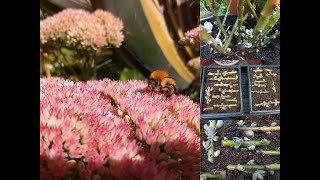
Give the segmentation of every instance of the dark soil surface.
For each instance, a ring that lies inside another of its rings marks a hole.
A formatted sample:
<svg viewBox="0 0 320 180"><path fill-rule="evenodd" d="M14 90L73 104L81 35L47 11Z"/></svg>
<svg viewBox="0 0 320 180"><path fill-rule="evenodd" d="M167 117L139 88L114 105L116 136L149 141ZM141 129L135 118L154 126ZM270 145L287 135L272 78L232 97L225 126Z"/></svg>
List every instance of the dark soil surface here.
<svg viewBox="0 0 320 180"><path fill-rule="evenodd" d="M226 68L222 69L208 69L206 73L207 73L207 78L206 76L203 95L203 105L204 109L207 108L214 108L211 110L204 110L205 113L231 113L240 112L241 105L240 104L240 91L239 74L238 69L230 68ZM207 94L206 91L208 88L212 88L212 91L210 91L210 97L209 99L211 100L208 104L206 98ZM232 105L230 104L235 105L235 106L228 108L214 107L214 105ZM235 78L235 80L213 80L216 78ZM234 90L238 92L227 92L223 93L221 92L225 90ZM227 96L224 98L213 98L213 96L218 96L216 95L223 96ZM217 86L220 84L228 84L232 86ZM232 74L224 74L223 76L223 72L235 72ZM215 74L213 75L209 75L209 73Z"/></svg>
<svg viewBox="0 0 320 180"><path fill-rule="evenodd" d="M267 67L265 68L250 68L251 93L252 97L252 107L254 111L263 110L280 110L280 70L276 68L271 68ZM276 99L279 103L279 104L269 104L269 107L261 106L255 106L264 102L270 102L270 101L274 102ZM268 93L264 93L262 94L251 91L257 91L259 92L268 91ZM271 74L275 74L275 76L269 75ZM273 71L267 71L268 69ZM261 81L265 81L266 82L261 82ZM260 86L265 86L266 87L262 87ZM262 72L257 72L260 71Z"/></svg>
<svg viewBox="0 0 320 180"><path fill-rule="evenodd" d="M280 36L273 40L270 44L263 48L261 48L259 52L247 53L243 54L242 56L241 52L237 52L236 46L236 36L234 36L234 38L230 47L232 52L236 52L235 55L229 57L221 54L217 53L210 52L210 46L206 45L205 44L201 42L200 47L201 45L200 52L200 59L202 60L206 60L208 59L213 61L214 60L238 60L240 56L241 58L245 60L253 60L258 59L262 60L262 64L269 64L267 65L274 64L279 65L280 63ZM229 30L231 30L236 20L236 16L229 16L226 22L226 27L230 26ZM254 28L255 24L255 21L249 18L248 18L246 22L242 24L248 28ZM217 32L218 34L218 28L214 25L212 32L212 34L215 39ZM211 19L211 23L213 23L213 19Z"/></svg>
<svg viewBox="0 0 320 180"><path fill-rule="evenodd" d="M280 156L265 156L258 154L254 151L243 151L239 149L235 149L230 147L223 147L221 144L221 140L225 137L232 140L232 137L245 137L244 131L240 130L237 130L238 125L236 120L225 120L222 128L218 129L218 133L219 139L214 145L216 150L220 150L221 154L216 158L213 164L207 161L207 154L205 149L201 146L201 172L209 172L213 173L216 171L227 170L227 176L222 180L252 180L252 173L246 173L238 171L231 171L226 169L228 164L245 164L250 160L254 159L256 163L261 165L265 164L280 163ZM251 140L260 140L264 138L272 142L268 146L256 147L255 151L256 150L277 150L280 146L280 132L272 132L271 134L263 133L257 133L256 131L254 138L251 138ZM269 174L269 173L264 176L265 180L280 180L280 171L275 171L274 175ZM279 126L281 121L275 120L266 120L264 121L256 121L257 126L270 126L271 122L276 122ZM203 140L207 140L203 128L204 123L209 125L209 121L201 120L201 144ZM250 126L253 121L249 121L245 120L247 126Z"/></svg>

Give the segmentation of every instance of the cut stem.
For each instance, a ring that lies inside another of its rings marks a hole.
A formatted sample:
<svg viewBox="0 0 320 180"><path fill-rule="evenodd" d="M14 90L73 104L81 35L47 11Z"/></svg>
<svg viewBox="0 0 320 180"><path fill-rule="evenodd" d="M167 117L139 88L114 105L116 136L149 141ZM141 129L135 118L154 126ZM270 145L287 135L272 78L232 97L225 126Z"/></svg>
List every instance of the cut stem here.
<svg viewBox="0 0 320 180"><path fill-rule="evenodd" d="M226 13L225 12L224 18L222 22L223 27L224 26L228 16L229 10L231 6L232 1L230 1L227 8ZM219 37L221 32L220 28L217 35L218 39ZM224 37L225 41L227 38L228 37Z"/></svg>
<svg viewBox="0 0 320 180"><path fill-rule="evenodd" d="M206 31L202 29L200 31L200 37L201 41L205 42L204 43L208 44L216 51L222 54L229 56L231 56L233 53L224 49L216 43L214 38Z"/></svg>
<svg viewBox="0 0 320 180"><path fill-rule="evenodd" d="M258 20L258 17L254 8L251 2L251 0L246 0L246 3L249 7L255 19Z"/></svg>
<svg viewBox="0 0 320 180"><path fill-rule="evenodd" d="M260 12L260 17L254 29L253 36L252 40L251 38L251 43L253 44L257 44L254 42L259 42L260 37L264 35L263 34L265 28L269 22L269 20L275 8L280 6L280 0L267 0L263 8L261 14Z"/></svg>
<svg viewBox="0 0 320 180"><path fill-rule="evenodd" d="M238 23L238 17L237 19L234 26L233 27L231 33L230 33L226 43L224 44L223 48L226 50L229 46L232 40L234 34L237 29L236 23L237 25ZM248 14L246 14L243 18L244 21L248 16Z"/></svg>
<svg viewBox="0 0 320 180"><path fill-rule="evenodd" d="M209 149L208 150L208 158L207 158L210 163L213 163L214 161L214 143L212 139L210 139L210 143L211 145ZM209 127L212 127L216 129L216 120L210 120L209 123Z"/></svg>
<svg viewBox="0 0 320 180"><path fill-rule="evenodd" d="M255 145L256 146L266 146L270 144L270 141L263 142L259 141L250 140L248 141L244 141L242 145L241 146ZM224 147L234 147L236 145L234 141L232 140L222 140L221 142Z"/></svg>
<svg viewBox="0 0 320 180"><path fill-rule="evenodd" d="M212 3L216 3L215 4L217 3L213 0L206 0L206 3L209 7L212 13L219 28L222 32L224 36L225 39L227 39L227 37L228 37L226 32L222 24L217 12L213 6L212 8Z"/></svg>
<svg viewBox="0 0 320 180"><path fill-rule="evenodd" d="M223 171L218 171L213 174L211 174L208 172L202 172L200 176L204 176L208 178L225 178L226 176L226 171L225 170Z"/></svg>
<svg viewBox="0 0 320 180"><path fill-rule="evenodd" d="M243 166L243 170L245 171L256 170L280 170L280 164L276 163L272 163L274 164L258 165L240 165ZM229 164L228 166L227 164L227 169L230 170L237 170L237 166L239 165L233 164Z"/></svg>
<svg viewBox="0 0 320 180"><path fill-rule="evenodd" d="M239 34L238 39L238 43L242 42L241 41L241 29L240 29L243 23L243 14L245 1L243 0L238 0L237 2L239 3L237 4L238 10L238 32Z"/></svg>
<svg viewBox="0 0 320 180"><path fill-rule="evenodd" d="M255 152L260 153L264 155L275 156L280 156L280 151L270 151L258 150Z"/></svg>
<svg viewBox="0 0 320 180"><path fill-rule="evenodd" d="M255 132L265 132L276 131L280 131L280 126L275 126L273 127L238 127L239 130L244 130L246 131L251 130Z"/></svg>

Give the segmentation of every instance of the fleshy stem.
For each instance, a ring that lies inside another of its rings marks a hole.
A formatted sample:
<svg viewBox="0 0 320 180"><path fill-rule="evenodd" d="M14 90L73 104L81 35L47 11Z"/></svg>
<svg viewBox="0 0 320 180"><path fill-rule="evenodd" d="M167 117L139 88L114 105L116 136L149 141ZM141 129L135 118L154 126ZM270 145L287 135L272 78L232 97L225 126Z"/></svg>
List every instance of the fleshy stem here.
<svg viewBox="0 0 320 180"><path fill-rule="evenodd" d="M229 35L228 39L227 40L223 47L224 47L225 50L228 48L232 40L233 36L237 29L236 23L237 25L238 21L238 17L237 19L234 26L233 27L233 28L230 34ZM248 16L248 14L246 14L243 18L244 21Z"/></svg>
<svg viewBox="0 0 320 180"><path fill-rule="evenodd" d="M275 14L271 16L267 25L265 28L263 35L264 36L268 35L268 34L279 20L280 18L280 6L277 6L275 9Z"/></svg>
<svg viewBox="0 0 320 180"><path fill-rule="evenodd" d="M215 0L206 0L206 3L209 7L212 13L219 28L222 32L224 36L225 39L227 39L227 37L228 37L226 32L222 24L217 12L214 8L213 6L212 8L212 3L215 3L216 4Z"/></svg>
<svg viewBox="0 0 320 180"><path fill-rule="evenodd" d="M256 20L258 20L258 17L254 8L251 2L251 0L246 0L246 3L249 7L252 12L253 15Z"/></svg>
<svg viewBox="0 0 320 180"><path fill-rule="evenodd" d="M280 126L275 126L273 127L238 127L239 130L244 130L246 131L251 130L257 132L263 132L276 131L280 131Z"/></svg>
<svg viewBox="0 0 320 180"><path fill-rule="evenodd" d="M280 0L267 0L265 4L261 13L260 12L260 17L254 29L253 36L252 40L251 38L251 43L254 44L257 42L259 42L260 36L262 36L264 30L267 25L272 14L274 9L279 6L280 6Z"/></svg>
<svg viewBox="0 0 320 180"><path fill-rule="evenodd" d="M280 156L280 151L268 151L258 150L255 152L260 153L264 155L276 156Z"/></svg>
<svg viewBox="0 0 320 180"><path fill-rule="evenodd" d="M231 6L232 1L230 1L227 8L224 18L222 22L223 27L224 26L227 19L227 18L229 11L229 10ZM221 32L220 28L216 37L217 38L219 38ZM224 37L225 41L227 38L228 37Z"/></svg>
<svg viewBox="0 0 320 180"><path fill-rule="evenodd" d="M201 176L204 176L208 178L225 178L226 176L226 171L225 170L223 171L218 171L213 174L211 174L208 172L203 172L199 175Z"/></svg>
<svg viewBox="0 0 320 180"><path fill-rule="evenodd" d="M211 145L208 150L208 156L207 160L211 163L215 162L214 161L214 144L213 139L210 139L210 145ZM215 129L216 129L216 120L210 120L209 123L210 121L209 127L211 127Z"/></svg>
<svg viewBox="0 0 320 180"><path fill-rule="evenodd" d="M231 56L233 53L224 49L216 43L214 38L206 31L202 29L200 31L200 37L201 41L205 42L204 43L208 44L216 51L222 54L229 56Z"/></svg>
<svg viewBox="0 0 320 180"><path fill-rule="evenodd" d="M266 146L270 144L270 141L263 142L259 141L255 141L251 140L253 141L249 140L251 141L244 141L242 145L241 146L255 145L256 146ZM236 145L234 141L232 140L222 140L221 142L223 146L228 147L234 147Z"/></svg>
<svg viewBox="0 0 320 180"><path fill-rule="evenodd" d="M269 44L271 40L271 39L275 39L276 38L280 35L280 31L276 31L275 33L270 36L271 37L265 38L265 40L261 43L263 43L263 46L265 46ZM260 48L262 45L260 44L259 44Z"/></svg>
<svg viewBox="0 0 320 180"><path fill-rule="evenodd" d="M265 28L262 35L261 34L260 40L257 41L253 45L253 47L257 47L261 44L259 44L261 41L262 40L266 41L262 43L265 45L264 46L268 44L270 41L270 39L268 38L264 38L267 36L274 26L278 21L280 18L280 6L277 6L275 9L275 15L272 15L269 20L268 23ZM270 37L272 37L271 35Z"/></svg>
<svg viewBox="0 0 320 180"><path fill-rule="evenodd" d="M238 43L242 42L241 41L241 35L240 31L241 31L240 29L243 23L243 14L245 1L243 0L239 0L237 1L238 13L237 11L238 15L238 30L239 34L238 39Z"/></svg>
<svg viewBox="0 0 320 180"><path fill-rule="evenodd" d="M257 170L280 170L280 164L276 163L272 163L274 164L260 165L242 165L244 169L244 171ZM233 164L229 164L228 166L227 164L227 169L230 170L237 170L237 166L239 165Z"/></svg>

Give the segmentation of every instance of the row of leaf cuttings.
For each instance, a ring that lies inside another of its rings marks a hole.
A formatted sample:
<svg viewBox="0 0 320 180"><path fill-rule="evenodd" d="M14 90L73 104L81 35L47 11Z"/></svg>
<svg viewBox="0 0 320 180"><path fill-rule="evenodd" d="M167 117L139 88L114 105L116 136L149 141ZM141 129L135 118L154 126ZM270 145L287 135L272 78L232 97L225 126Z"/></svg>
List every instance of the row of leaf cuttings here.
<svg viewBox="0 0 320 180"><path fill-rule="evenodd" d="M218 91L219 90L220 94L211 94L211 91L212 93L214 87L213 87L208 86L205 90L205 99L208 106L212 99L219 99L224 101L225 103L218 104L214 104L212 107L204 108L204 111L209 110L213 110L213 108L219 108L223 110L226 110L227 108L236 107L237 105L237 101L239 101L235 98L231 98L230 92L231 93L239 93L239 89L232 89L235 87L239 87L238 83L235 84L229 81L236 80L238 80L238 72L234 70L221 70L219 69L215 72L209 72L207 73L207 77L209 81L216 81L219 83L214 83L215 87L219 87Z"/></svg>
<svg viewBox="0 0 320 180"><path fill-rule="evenodd" d="M268 68L262 68L258 67L253 70L255 73L253 76L254 81L251 84L252 87L257 87L261 89L254 91L250 91L253 93L263 94L267 94L271 92L267 90L267 82L265 78L265 77L270 76L275 77L279 74L273 72L273 70ZM273 100L268 101L265 101L261 102L263 103L258 103L254 104L254 107L268 107L272 106L270 105L277 106L280 104L280 100L276 99ZM276 93L276 86L274 80L272 80L272 85L271 90L272 88L273 93Z"/></svg>

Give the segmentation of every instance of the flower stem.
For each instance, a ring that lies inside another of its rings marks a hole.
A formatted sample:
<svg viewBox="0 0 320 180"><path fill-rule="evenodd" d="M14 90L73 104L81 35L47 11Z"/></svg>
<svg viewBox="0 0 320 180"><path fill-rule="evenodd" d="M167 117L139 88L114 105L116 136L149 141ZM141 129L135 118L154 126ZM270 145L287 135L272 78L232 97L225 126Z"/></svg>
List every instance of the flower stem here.
<svg viewBox="0 0 320 180"><path fill-rule="evenodd" d="M264 142L266 143L259 141L255 141L251 140L249 141L244 141L242 145L240 146L245 146L252 145L252 144L256 146L266 146L270 144L270 141ZM221 142L224 147L233 147L235 146L235 142L232 140L222 140Z"/></svg>
<svg viewBox="0 0 320 180"><path fill-rule="evenodd" d="M280 170L280 164L276 163L272 163L274 164L258 165L242 165L244 169L244 171L255 170ZM228 166L227 164L227 169L230 170L237 170L237 166L239 165L233 164L229 164Z"/></svg>
<svg viewBox="0 0 320 180"><path fill-rule="evenodd" d="M260 153L264 155L276 156L280 156L280 151L268 151L258 150L255 152Z"/></svg>
<svg viewBox="0 0 320 180"><path fill-rule="evenodd" d="M225 178L226 176L226 171L225 170L223 171L218 171L213 174L211 174L208 172L203 172L199 175L201 176L204 176L208 178Z"/></svg>
<svg viewBox="0 0 320 180"><path fill-rule="evenodd" d="M263 132L276 131L280 131L280 126L276 126L274 127L238 127L239 130L244 130L246 131L251 130L257 132Z"/></svg>

